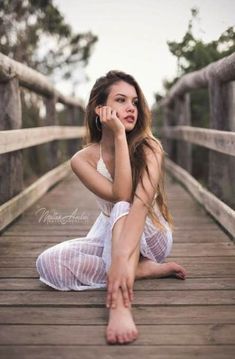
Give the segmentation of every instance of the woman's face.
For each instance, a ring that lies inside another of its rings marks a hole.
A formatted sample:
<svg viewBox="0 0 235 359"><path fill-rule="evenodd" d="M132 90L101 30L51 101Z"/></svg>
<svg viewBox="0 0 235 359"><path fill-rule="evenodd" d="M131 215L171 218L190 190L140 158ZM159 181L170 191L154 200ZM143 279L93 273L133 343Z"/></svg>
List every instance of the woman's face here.
<svg viewBox="0 0 235 359"><path fill-rule="evenodd" d="M106 102L106 106L110 106L112 108L117 111L117 116L123 124L126 130L126 131L130 131L134 128L137 121L138 113L138 98L135 87L131 85L126 82L122 80L112 85Z"/></svg>

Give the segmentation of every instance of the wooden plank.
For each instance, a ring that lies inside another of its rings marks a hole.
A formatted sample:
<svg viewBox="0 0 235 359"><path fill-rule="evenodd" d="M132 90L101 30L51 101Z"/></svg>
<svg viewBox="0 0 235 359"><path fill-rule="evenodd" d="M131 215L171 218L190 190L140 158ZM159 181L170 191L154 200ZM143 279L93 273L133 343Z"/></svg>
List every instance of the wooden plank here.
<svg viewBox="0 0 235 359"><path fill-rule="evenodd" d="M127 359L145 358L152 359L156 359L156 352L157 354L157 359L164 359L175 358L188 359L195 358L206 359L210 358L217 359L234 359L235 345L202 345L204 346L194 345L187 346L177 345L152 345L145 346L128 344L130 345L126 346L114 345L106 346L99 345L81 346L74 344L76 345L51 345L30 345L0 346L0 354L2 358L21 359L31 358L36 359L53 359L57 358L76 359L92 359L97 358L98 355L102 355L106 359L120 359L120 357Z"/></svg>
<svg viewBox="0 0 235 359"><path fill-rule="evenodd" d="M234 277L235 275L235 267L234 265L235 257L223 257L226 259L231 259L231 261L224 261L211 263L209 259L214 257L209 257L208 259L202 258L204 262L199 260L197 263L196 259L191 262L183 260L188 257L172 257L174 258L168 257L167 262L174 261L184 266L186 271L187 275L186 279L194 278L209 277L215 278ZM4 262L0 264L0 278L21 278L30 277L34 278L38 276L36 269L36 257L29 260L25 260L24 258L18 258L14 259L14 258L6 258ZM201 259L200 257L197 258ZM6 262L9 261L9 263Z"/></svg>
<svg viewBox="0 0 235 359"><path fill-rule="evenodd" d="M5 345L24 345L28 344L39 345L37 344L46 345L102 345L106 344L104 334L105 330L105 326L90 326L68 325L58 326L60 325L35 325L31 326L25 325L4 325L4 329L0 333L0 344ZM183 325L166 325L142 325L139 329L140 336L138 340L131 345L139 345L210 345L233 345L235 338L235 324L215 324Z"/></svg>
<svg viewBox="0 0 235 359"><path fill-rule="evenodd" d="M0 324L35 324L78 325L105 325L107 321L108 313L107 309L103 307L91 307L87 308L81 307L77 307L76 309L68 307L64 308L58 307L14 307L0 307ZM212 324L216 323L221 324L225 323L230 324L235 324L235 307L222 305L206 306L195 305L187 306L148 306L141 305L133 307L133 315L137 325L159 324Z"/></svg>
<svg viewBox="0 0 235 359"><path fill-rule="evenodd" d="M155 358L164 347L163 357L169 359L169 351L174 347L180 358L189 358L199 354L221 358L221 354L231 356L231 352L226 351L231 348L234 341L235 311L235 290L234 245L217 225L211 226L211 219L202 221L201 231L195 226L197 217L199 227L201 218L206 215L204 211L200 211L187 194L185 212L189 213L191 204L195 211L192 216L188 216L188 220L182 221L179 215L174 237L178 239L173 244L173 250L167 261L174 260L185 266L188 276L184 282L173 277L158 279L139 280L135 282L133 312L140 334L138 341L123 349L131 347L130 358L138 357L139 353L133 351L134 348L143 348L143 357L147 357L149 348L154 347L150 352ZM73 291L65 292L57 291L40 282L35 266L36 256L45 249L70 238L60 234L62 230L68 237L71 226L53 226L47 231L45 225L42 234L36 235L40 229L34 218L30 226L29 217L24 227L24 218L20 219L14 234L14 225L9 228L0 239L0 333L2 328L7 330L0 340L0 354L19 358L32 352L35 347L36 358L43 353L46 358L50 357L50 344L54 349L53 355L62 344L64 348L76 348L76 350L66 352L81 356L81 348L84 348L88 356L91 348L96 347L96 355L103 357L110 347L106 345L104 333L109 314L105 306L106 289L79 292ZM55 206L62 201L55 202L57 188L43 198L45 206L47 202ZM65 186L65 180L60 187L64 193L72 188L70 180ZM72 231L82 234L81 227L72 226ZM23 227L27 229L29 236L22 233ZM89 331L90 342L84 339ZM184 221L188 222L187 232L184 227ZM68 340L64 339L60 340L63 335L69 336ZM180 201L178 206L183 206L184 201ZM21 351L14 352L15 348L21 348ZM7 339L12 328L11 339ZM194 344L198 351L192 350ZM92 335L91 327L96 334ZM89 192L81 192L81 196ZM89 197L90 205L93 197ZM78 197L73 203L82 198ZM218 239L212 241L213 236ZM116 357L120 357L119 350ZM208 242L203 244L207 237ZM19 336L14 343L14 338ZM13 352L9 354L11 347ZM71 204L67 208L72 208Z"/></svg>
<svg viewBox="0 0 235 359"><path fill-rule="evenodd" d="M200 245L196 243L175 243L173 246L172 253L171 251L171 256L178 257L184 256L189 257L196 257L200 256L204 257L217 256L233 256L234 254L235 247L233 243L226 242L224 243L215 243L217 244L209 243L200 243Z"/></svg>
<svg viewBox="0 0 235 359"><path fill-rule="evenodd" d="M216 264L210 264L202 266L198 265L197 270L193 269L196 268L190 269L190 265L186 266L187 274L187 278L201 278L208 277L215 278L219 277L220 278L229 277L234 278L233 269L233 265L231 264L226 265L226 269L222 264L218 269ZM0 268L0 278L38 278L39 276L35 268L32 267L28 268L26 267L22 268L16 267L18 268ZM180 263L177 259L176 261ZM170 262L170 257L169 260Z"/></svg>
<svg viewBox="0 0 235 359"><path fill-rule="evenodd" d="M194 277L190 277L190 273L186 280L178 280L172 277L162 278L161 279L157 278L136 280L134 286L134 290L142 290L146 291L150 290L210 290L214 289L218 290L221 289L225 290L234 289L235 291L235 276L234 271L230 274L234 277L227 277L226 274L228 274L228 268L226 273L219 273L226 276L224 277L217 277L215 274L214 278L204 276L203 278ZM4 291L5 290L18 290L22 291L26 290L33 291L37 291L54 290L48 286L44 284L37 278L0 278L0 290ZM233 266L231 264L230 268ZM186 267L188 272L188 267ZM104 291L107 289L103 289Z"/></svg>
<svg viewBox="0 0 235 359"><path fill-rule="evenodd" d="M235 238L235 211L231 209L231 208L221 201L211 193L201 186L201 184L197 181L186 171L175 164L170 160L166 158L166 167L169 172L177 179L184 184L184 185L193 196L197 200L201 203L210 214Z"/></svg>
<svg viewBox="0 0 235 359"><path fill-rule="evenodd" d="M62 140L74 138L82 138L85 134L85 127L71 126L42 126L44 127L32 128L27 128L23 129L13 130L0 131L0 154L6 153L26 148L44 143L50 142L56 140Z"/></svg>
<svg viewBox="0 0 235 359"><path fill-rule="evenodd" d="M200 243L200 246L196 243L174 243L172 251L170 256L178 257L182 257L186 256L190 257L205 256L235 256L235 245L231 242L220 243ZM30 257L34 257L40 254L44 250L48 248L52 247L52 245L47 243L36 243L32 242L28 243L26 242L18 242L14 245L8 244L2 244L1 249L1 256L23 256Z"/></svg>
<svg viewBox="0 0 235 359"><path fill-rule="evenodd" d="M231 265L235 263L235 256L223 256L207 257L206 259L203 257L175 257L171 256L166 258L165 262L175 261L179 262L182 266L192 266L193 269L195 265L201 266L205 266L211 264L218 265L220 270L222 269L222 264L225 268L226 264ZM24 255L22 252L21 256L0 256L0 268L18 268L25 267L29 268L31 267L35 267L35 262L38 256L32 257L24 257Z"/></svg>
<svg viewBox="0 0 235 359"><path fill-rule="evenodd" d="M174 126L172 127L168 126L160 129L160 135L169 138L174 139L181 140L202 146L216 151L222 153L230 155L235 156L235 132L222 131L211 129L201 128L197 127L183 126Z"/></svg>
<svg viewBox="0 0 235 359"><path fill-rule="evenodd" d="M33 234L31 235L44 233L48 231L49 233L53 231L55 234L57 233L69 231L74 232L77 230L89 230L93 223L87 223L88 220L85 214L83 218L78 217L77 222L74 219L74 222L70 224L71 223L66 223L66 218L64 224L59 221L64 219L62 217L58 219L58 223L53 223L53 218L51 224L50 222L46 223L32 224L24 225L22 222L21 225L16 224L14 227L6 231L5 235L15 235L20 232L21 236L25 234L26 235ZM181 222L177 221L174 225L173 232L179 229L184 230L191 230L201 232L205 230L210 231L208 230L214 231L218 230L218 226L214 223L200 223L200 227L198 229L198 223L190 222L186 218L184 223L183 220ZM181 225L184 224L184 226L184 227Z"/></svg>
<svg viewBox="0 0 235 359"><path fill-rule="evenodd" d="M76 291L65 292L53 290L55 291L40 291L36 292L24 291L0 291L0 305L11 306L60 306L103 306L105 302L105 291L101 290L83 291L76 292ZM159 290L155 291L151 291L148 291L148 295L147 297L145 291L137 291L135 292L133 305L210 305L235 305L235 290L205 290L201 291L189 290L185 291L175 290L163 291Z"/></svg>
<svg viewBox="0 0 235 359"><path fill-rule="evenodd" d="M19 82L17 78L11 78L10 80L2 82L0 80L0 129L3 134L9 129L13 130L18 129L22 126L22 114L20 90L19 86ZM1 181L0 190L0 205L4 203L16 195L21 192L24 186L23 179L23 155L22 151L18 151L9 154L5 154L2 156L0 156L0 177Z"/></svg>
<svg viewBox="0 0 235 359"><path fill-rule="evenodd" d="M187 273L187 279L192 278L203 278L208 277L215 278L234 277L234 264L230 263L226 264L208 264L204 264L192 265L189 264L185 266ZM0 278L38 278L38 274L36 270L36 266L33 266L33 261L29 267L16 267L14 268L10 267L0 268ZM177 263L183 264L175 257ZM171 261L171 258L169 256L168 261ZM37 261L35 260L34 264Z"/></svg>
<svg viewBox="0 0 235 359"><path fill-rule="evenodd" d="M78 238L83 237L87 234L91 227L91 226L85 230L80 230L79 227L76 231L72 232L65 231L56 233L52 232L42 234L34 233L36 234L21 235L21 233L17 234L9 233L4 234L0 239L0 245L7 241L10 243L11 241L16 243L17 242L21 243L23 241L27 240L28 243L32 242L43 243L51 243L51 245L59 243L63 241L69 240L73 238ZM231 239L227 235L221 231L215 230L204 230L203 233L199 232L196 230L185 231L182 227L177 229L173 233L173 245L176 243L215 243L224 242L231 243Z"/></svg>

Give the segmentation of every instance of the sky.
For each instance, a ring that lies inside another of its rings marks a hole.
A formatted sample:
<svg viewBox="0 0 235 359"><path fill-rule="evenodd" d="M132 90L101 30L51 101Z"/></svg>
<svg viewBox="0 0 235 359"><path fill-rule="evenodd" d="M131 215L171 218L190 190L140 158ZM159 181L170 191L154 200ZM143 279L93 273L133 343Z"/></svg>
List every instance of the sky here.
<svg viewBox="0 0 235 359"><path fill-rule="evenodd" d="M199 19L195 26L194 35L206 42L215 40L230 26L235 25L235 0L229 0L54 0L54 4L58 6L62 14L75 32L85 32L90 31L99 38L95 45L89 62L85 69L85 73L89 78L89 82L83 82L85 77L84 70L79 69L75 72L78 77L78 83L75 89L75 95L81 99L87 104L90 92L97 78L104 75L110 70L116 69L126 72L134 76L143 91L150 108L154 102L154 93L163 91L163 79L171 80L177 73L177 60L168 49L167 41L181 41L187 30L189 20L191 16L191 8L196 6L199 10ZM60 82L56 87L64 94L70 95L72 90L68 83Z"/></svg>

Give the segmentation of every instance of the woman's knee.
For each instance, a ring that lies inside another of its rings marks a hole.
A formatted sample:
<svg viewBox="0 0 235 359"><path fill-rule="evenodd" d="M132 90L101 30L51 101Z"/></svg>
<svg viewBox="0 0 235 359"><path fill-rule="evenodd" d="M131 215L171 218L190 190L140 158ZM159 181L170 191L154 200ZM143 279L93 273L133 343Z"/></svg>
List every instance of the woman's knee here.
<svg viewBox="0 0 235 359"><path fill-rule="evenodd" d="M63 282L61 276L61 266L58 255L58 251L50 248L43 252L39 255L36 261L36 267L41 279L45 281L53 286L59 289L63 287Z"/></svg>
<svg viewBox="0 0 235 359"><path fill-rule="evenodd" d="M112 210L112 211L117 209L118 207L118 209L122 208L126 208L125 209L130 207L131 203L127 201L122 200L117 202L116 202L113 207Z"/></svg>
<svg viewBox="0 0 235 359"><path fill-rule="evenodd" d="M146 238L147 248L144 249L147 251L147 257L159 263L161 263L169 254L171 250L172 244L172 235L170 232L164 231L165 232L159 231L153 236L149 238Z"/></svg>
<svg viewBox="0 0 235 359"><path fill-rule="evenodd" d="M50 270L51 265L52 261L52 257L49 251L49 249L47 249L39 255L36 261L36 267L38 272L42 277L46 275Z"/></svg>
<svg viewBox="0 0 235 359"><path fill-rule="evenodd" d="M128 214L131 206L131 203L126 201L118 201L120 202L116 202L113 207L110 216L110 224L112 229L114 225L116 223L119 218L123 217L123 216Z"/></svg>

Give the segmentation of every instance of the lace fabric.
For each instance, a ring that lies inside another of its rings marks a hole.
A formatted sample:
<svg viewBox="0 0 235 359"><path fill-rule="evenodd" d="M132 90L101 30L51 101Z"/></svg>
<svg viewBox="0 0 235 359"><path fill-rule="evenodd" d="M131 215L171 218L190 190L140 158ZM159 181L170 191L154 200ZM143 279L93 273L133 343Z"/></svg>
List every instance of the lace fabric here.
<svg viewBox="0 0 235 359"><path fill-rule="evenodd" d="M112 228L119 219L119 218L128 214L130 209L130 203L124 201L120 201L116 203L106 201L96 196L97 201L99 206L102 211L90 229L86 236L72 239L62 242L47 249L40 254L36 261L36 267L41 281L55 289L63 291L68 291L73 290L78 291L106 287L107 271L111 263ZM169 227L163 218L159 217L165 226L165 231L158 231L148 216L140 240L140 251L143 256L159 263L163 261L170 253L172 246L172 234ZM97 171L112 182L112 177L108 170L102 157L101 147L100 150L100 158L97 164ZM108 216L104 215L105 212Z"/></svg>

